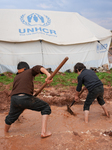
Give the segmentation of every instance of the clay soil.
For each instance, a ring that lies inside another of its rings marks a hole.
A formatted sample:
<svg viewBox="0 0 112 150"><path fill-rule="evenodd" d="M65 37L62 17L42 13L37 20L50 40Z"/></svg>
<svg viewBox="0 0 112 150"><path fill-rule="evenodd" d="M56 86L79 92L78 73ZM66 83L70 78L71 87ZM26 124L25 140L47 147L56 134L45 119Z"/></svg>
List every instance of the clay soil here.
<svg viewBox="0 0 112 150"><path fill-rule="evenodd" d="M48 126L48 130L52 131L52 136L44 139L40 138L41 126L41 116L40 112L30 111L32 110L26 110L21 114L19 118L11 127L9 133L5 134L4 131L4 120L9 111L10 103L10 89L11 85L5 85L0 82L0 87L3 89L0 93L0 150L112 150L112 136L109 136L110 131L111 133L112 127L112 86L104 86L104 97L106 104L108 110L110 114L110 118L108 118L104 115L101 106L97 102L97 100L94 101L90 108L89 123L87 124L84 123L84 118L83 105L88 92L84 91L80 97L80 101L74 104L71 108L75 115L71 115L67 110L67 104L71 104L74 99L75 91L75 87L66 87L59 85L54 87L50 86L46 86L42 92L37 96L41 99L49 103L51 107L52 111L51 115L49 117ZM35 84L35 90L38 90L42 85L38 84Z"/></svg>
<svg viewBox="0 0 112 150"><path fill-rule="evenodd" d="M80 102L74 104L71 108L75 115L71 115L67 110L67 104L69 104L73 101L75 93L75 87L65 87L61 86L54 87L48 86L37 96L50 104L53 113L49 117L48 126L48 130L52 131L52 136L48 138L44 139L40 139L41 123L41 116L40 112L36 112L29 110L25 110L21 115L17 121L12 125L9 133L4 134L4 120L9 110L10 104L10 95L9 97L10 91L10 85L2 85L3 88L5 86L4 90L0 92L0 150L94 150L98 149L103 150L112 150L112 137L108 135L112 128L112 99L111 100L112 93L112 88L108 86L104 87L105 92L104 93L104 97L108 110L110 113L110 118L104 117L102 109L98 104L96 100L93 103L90 110L89 123L87 124L84 123L83 105L87 94L86 90L80 97ZM36 85L35 88L37 90L39 89L40 85Z"/></svg>

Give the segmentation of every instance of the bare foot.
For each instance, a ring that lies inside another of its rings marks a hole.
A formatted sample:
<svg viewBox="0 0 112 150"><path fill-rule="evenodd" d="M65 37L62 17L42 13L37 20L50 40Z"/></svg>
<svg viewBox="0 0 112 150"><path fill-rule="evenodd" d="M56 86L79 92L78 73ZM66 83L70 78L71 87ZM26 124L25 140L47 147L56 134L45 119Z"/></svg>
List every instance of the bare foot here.
<svg viewBox="0 0 112 150"><path fill-rule="evenodd" d="M110 115L108 111L108 116L106 117L110 118Z"/></svg>
<svg viewBox="0 0 112 150"><path fill-rule="evenodd" d="M108 116L106 117L110 118L110 114L108 110Z"/></svg>
<svg viewBox="0 0 112 150"><path fill-rule="evenodd" d="M104 113L101 114L104 116L108 116L106 117L110 118L110 113L108 111L108 115Z"/></svg>
<svg viewBox="0 0 112 150"><path fill-rule="evenodd" d="M41 138L45 138L51 136L52 135L51 132L47 132L45 133L41 133Z"/></svg>
<svg viewBox="0 0 112 150"><path fill-rule="evenodd" d="M112 136L112 131L110 131L109 134L109 136Z"/></svg>
<svg viewBox="0 0 112 150"><path fill-rule="evenodd" d="M85 121L86 124L88 124L88 121Z"/></svg>

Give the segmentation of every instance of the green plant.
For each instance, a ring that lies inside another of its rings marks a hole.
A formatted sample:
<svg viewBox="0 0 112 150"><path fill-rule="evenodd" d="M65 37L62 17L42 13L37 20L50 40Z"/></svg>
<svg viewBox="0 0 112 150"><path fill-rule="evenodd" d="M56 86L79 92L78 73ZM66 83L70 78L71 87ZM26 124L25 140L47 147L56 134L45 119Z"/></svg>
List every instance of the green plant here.
<svg viewBox="0 0 112 150"><path fill-rule="evenodd" d="M5 84L9 84L9 83L13 82L15 75L16 74L12 74L11 77L7 76L8 75L0 76L0 82Z"/></svg>
<svg viewBox="0 0 112 150"><path fill-rule="evenodd" d="M54 86L60 85L67 86L76 86L77 84L77 79L78 75L77 74L72 72L73 73L60 73L56 74L53 78L53 82L49 85ZM109 72L108 74L107 72L101 73L103 72L96 73L98 77L103 83L104 85L108 85L112 86L112 68ZM12 83L14 79L14 77L17 75L13 74L9 75L10 74L7 74L3 76L0 76L0 83L7 84ZM35 77L34 82L35 80L34 84L35 83L37 82L42 84L46 82L45 81L46 75L43 74L39 74L39 75Z"/></svg>

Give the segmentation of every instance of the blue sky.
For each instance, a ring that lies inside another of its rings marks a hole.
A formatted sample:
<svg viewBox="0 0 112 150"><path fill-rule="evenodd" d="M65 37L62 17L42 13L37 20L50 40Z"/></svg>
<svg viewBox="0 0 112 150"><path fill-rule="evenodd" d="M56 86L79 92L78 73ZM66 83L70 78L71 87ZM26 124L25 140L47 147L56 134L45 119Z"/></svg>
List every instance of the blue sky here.
<svg viewBox="0 0 112 150"><path fill-rule="evenodd" d="M72 12L76 12L83 16L84 17L90 20L107 29L108 29L112 30L112 0L0 0L0 9L31 9L42 10L59 11Z"/></svg>

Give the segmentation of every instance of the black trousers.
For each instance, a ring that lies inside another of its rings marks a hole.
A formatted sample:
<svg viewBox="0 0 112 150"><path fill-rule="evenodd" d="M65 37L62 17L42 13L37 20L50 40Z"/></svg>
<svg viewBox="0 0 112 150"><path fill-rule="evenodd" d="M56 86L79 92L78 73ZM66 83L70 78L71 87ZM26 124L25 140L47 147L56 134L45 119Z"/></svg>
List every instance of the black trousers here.
<svg viewBox="0 0 112 150"><path fill-rule="evenodd" d="M88 94L86 100L84 104L83 110L86 111L84 110L89 110L90 108L90 106L95 99L96 97L97 99L97 100L100 105L104 105L105 103L105 102L103 98L104 91L103 86L99 86L95 88L90 92Z"/></svg>
<svg viewBox="0 0 112 150"><path fill-rule="evenodd" d="M45 101L39 99L39 98L32 96L24 94L26 95L22 96L15 95L11 97L11 101L9 114L6 116L5 121L6 124L10 125L16 121L22 112L26 109L28 109L36 111L41 111L42 116L43 115L47 115L51 114L51 109L49 105L47 104L49 103L43 102Z"/></svg>

